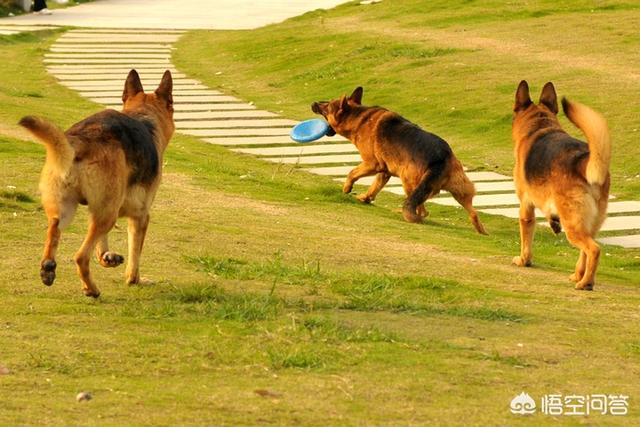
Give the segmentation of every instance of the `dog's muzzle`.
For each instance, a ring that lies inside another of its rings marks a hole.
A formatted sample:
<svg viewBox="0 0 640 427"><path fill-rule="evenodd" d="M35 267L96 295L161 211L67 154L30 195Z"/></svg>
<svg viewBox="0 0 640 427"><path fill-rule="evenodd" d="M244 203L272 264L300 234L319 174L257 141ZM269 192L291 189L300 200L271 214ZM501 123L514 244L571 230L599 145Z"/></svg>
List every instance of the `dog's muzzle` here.
<svg viewBox="0 0 640 427"><path fill-rule="evenodd" d="M320 109L320 105L318 102L314 102L311 106L311 111L317 114L322 114L321 107Z"/></svg>

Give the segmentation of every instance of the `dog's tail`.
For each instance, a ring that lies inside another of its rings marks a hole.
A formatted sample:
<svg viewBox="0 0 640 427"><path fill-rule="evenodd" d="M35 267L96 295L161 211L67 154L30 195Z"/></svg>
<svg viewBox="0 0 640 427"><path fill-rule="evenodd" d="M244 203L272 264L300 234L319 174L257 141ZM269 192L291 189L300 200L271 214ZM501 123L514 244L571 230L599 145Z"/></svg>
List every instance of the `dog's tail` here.
<svg viewBox="0 0 640 427"><path fill-rule="evenodd" d="M68 141L64 133L54 125L47 121L41 118L33 116L25 116L18 123L30 131L35 136L43 142L46 148L47 154L47 163L62 173L68 170L72 163L75 153L73 148Z"/></svg>
<svg viewBox="0 0 640 427"><path fill-rule="evenodd" d="M565 114L573 124L579 128L585 135L588 142L590 154L586 169L586 179L591 184L602 185L606 180L609 173L609 169L611 154L611 143L609 131L606 121L602 115L583 104L571 102L563 98L562 103Z"/></svg>
<svg viewBox="0 0 640 427"><path fill-rule="evenodd" d="M437 179L440 178L446 167L446 162L439 162L430 166L429 170L423 175L422 179L411 195L408 196L403 205L403 215L406 221L414 223L419 223L422 221L422 217L417 213L417 208L426 201L433 191L433 186Z"/></svg>

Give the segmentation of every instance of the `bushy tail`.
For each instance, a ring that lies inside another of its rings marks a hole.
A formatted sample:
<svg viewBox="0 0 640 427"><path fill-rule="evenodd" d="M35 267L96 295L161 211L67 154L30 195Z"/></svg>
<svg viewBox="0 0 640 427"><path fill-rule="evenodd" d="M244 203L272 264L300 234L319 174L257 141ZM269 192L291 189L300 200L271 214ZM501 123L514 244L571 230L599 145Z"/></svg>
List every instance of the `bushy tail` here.
<svg viewBox="0 0 640 427"><path fill-rule="evenodd" d="M433 191L433 186L437 179L440 178L446 166L446 162L441 162L431 166L428 171L423 177L421 181L412 193L406 199L403 206L403 215L406 221L414 223L419 223L422 221L422 217L417 213L417 208L430 196Z"/></svg>
<svg viewBox="0 0 640 427"><path fill-rule="evenodd" d="M603 116L585 105L568 101L566 98L562 98L562 103L565 114L573 124L583 132L588 142L590 153L586 171L586 178L589 183L601 185L605 182L609 173L609 169L611 154L611 142L607 123Z"/></svg>
<svg viewBox="0 0 640 427"><path fill-rule="evenodd" d="M29 130L30 132L44 143L47 151L47 163L62 173L68 170L72 164L75 153L73 148L69 143L64 133L54 125L41 118L33 116L25 116L20 120L19 124Z"/></svg>

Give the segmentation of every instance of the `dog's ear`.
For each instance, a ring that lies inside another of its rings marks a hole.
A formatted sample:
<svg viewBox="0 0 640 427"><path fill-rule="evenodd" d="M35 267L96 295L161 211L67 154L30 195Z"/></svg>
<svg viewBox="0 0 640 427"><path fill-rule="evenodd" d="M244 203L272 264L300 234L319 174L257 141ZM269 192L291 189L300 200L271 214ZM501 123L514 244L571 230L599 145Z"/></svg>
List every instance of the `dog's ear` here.
<svg viewBox="0 0 640 427"><path fill-rule="evenodd" d="M362 87L357 87L350 96L349 99L359 105L363 104L362 103L363 89Z"/></svg>
<svg viewBox="0 0 640 427"><path fill-rule="evenodd" d="M517 111L525 109L532 104L532 99L531 101L528 83L524 80L522 80L519 85L516 92L515 101L514 111Z"/></svg>
<svg viewBox="0 0 640 427"><path fill-rule="evenodd" d="M541 94L539 103L544 104L548 108L555 114L559 112L556 92L554 86L551 82L547 82L543 88Z"/></svg>
<svg viewBox="0 0 640 427"><path fill-rule="evenodd" d="M347 112L349 108L348 102L348 98L344 94L340 99L339 104L339 106L338 110L334 116L339 117Z"/></svg>
<svg viewBox="0 0 640 427"><path fill-rule="evenodd" d="M123 104L128 98L132 97L141 92L144 92L139 76L135 69L132 69L129 73L126 80L122 97Z"/></svg>
<svg viewBox="0 0 640 427"><path fill-rule="evenodd" d="M172 91L172 77L170 71L166 70L158 87L155 91L156 96L167 101L169 104L173 104Z"/></svg>

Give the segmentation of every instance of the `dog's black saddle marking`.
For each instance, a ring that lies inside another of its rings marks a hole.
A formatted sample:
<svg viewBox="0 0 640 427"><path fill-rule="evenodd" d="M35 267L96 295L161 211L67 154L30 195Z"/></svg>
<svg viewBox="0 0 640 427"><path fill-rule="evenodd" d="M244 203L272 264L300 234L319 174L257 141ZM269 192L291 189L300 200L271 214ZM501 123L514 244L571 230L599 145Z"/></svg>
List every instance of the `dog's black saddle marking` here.
<svg viewBox="0 0 640 427"><path fill-rule="evenodd" d="M107 143L116 141L124 151L126 160L132 169L129 179L129 185L140 184L151 184L159 174L159 157L157 149L154 143L155 126L153 122L143 117L136 118L113 110L106 110L90 117L75 125L69 130L68 134L77 136L82 139L87 139L87 129L90 137L90 142Z"/></svg>
<svg viewBox="0 0 640 427"><path fill-rule="evenodd" d="M550 132L537 139L532 145L527 156L524 167L525 169L525 176L528 181L543 180L549 177L553 168L554 164L559 163L560 169L566 172L580 176L577 169L578 164L581 160L589 155L588 145L574 138L563 132Z"/></svg>

